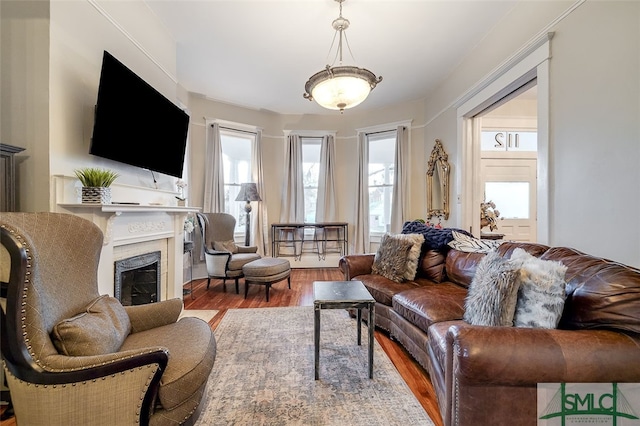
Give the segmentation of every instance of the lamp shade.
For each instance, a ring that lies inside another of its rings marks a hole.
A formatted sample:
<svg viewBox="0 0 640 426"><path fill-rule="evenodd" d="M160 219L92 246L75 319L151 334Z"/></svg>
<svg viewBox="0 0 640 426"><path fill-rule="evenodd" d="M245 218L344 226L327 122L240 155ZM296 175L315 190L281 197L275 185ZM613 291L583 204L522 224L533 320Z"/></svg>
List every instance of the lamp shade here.
<svg viewBox="0 0 640 426"><path fill-rule="evenodd" d="M240 190L237 197L235 201L262 201L260 196L258 192L256 183L242 183Z"/></svg>

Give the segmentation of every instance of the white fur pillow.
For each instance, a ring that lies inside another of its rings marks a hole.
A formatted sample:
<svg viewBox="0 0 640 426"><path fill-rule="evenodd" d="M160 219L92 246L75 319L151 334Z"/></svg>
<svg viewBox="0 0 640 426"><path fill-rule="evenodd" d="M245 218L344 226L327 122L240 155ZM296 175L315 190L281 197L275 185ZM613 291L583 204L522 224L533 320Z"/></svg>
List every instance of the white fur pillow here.
<svg viewBox="0 0 640 426"><path fill-rule="evenodd" d="M509 260L502 257L496 252L492 250L478 264L476 271L469 288L465 303L465 312L463 317L465 321L473 325L492 326L513 326L513 321L518 293L518 279L519 271Z"/></svg>
<svg viewBox="0 0 640 426"><path fill-rule="evenodd" d="M552 329L557 327L561 317L566 297L565 288L566 288L565 277L567 267L560 262L556 261L543 260L531 255L521 248L517 248L512 252L511 261L518 264L520 268L518 299L514 319L514 326L519 327L544 328Z"/></svg>

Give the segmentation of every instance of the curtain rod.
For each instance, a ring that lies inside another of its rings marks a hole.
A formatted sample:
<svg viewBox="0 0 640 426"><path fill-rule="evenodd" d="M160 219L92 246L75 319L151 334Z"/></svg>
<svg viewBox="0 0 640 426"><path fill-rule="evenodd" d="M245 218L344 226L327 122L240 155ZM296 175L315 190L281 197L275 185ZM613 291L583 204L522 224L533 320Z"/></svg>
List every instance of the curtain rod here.
<svg viewBox="0 0 640 426"><path fill-rule="evenodd" d="M248 134L257 135L257 133L256 131L252 131L234 128L219 125L219 126L220 129L229 130L237 132L248 133ZM213 127L214 123L209 126Z"/></svg>

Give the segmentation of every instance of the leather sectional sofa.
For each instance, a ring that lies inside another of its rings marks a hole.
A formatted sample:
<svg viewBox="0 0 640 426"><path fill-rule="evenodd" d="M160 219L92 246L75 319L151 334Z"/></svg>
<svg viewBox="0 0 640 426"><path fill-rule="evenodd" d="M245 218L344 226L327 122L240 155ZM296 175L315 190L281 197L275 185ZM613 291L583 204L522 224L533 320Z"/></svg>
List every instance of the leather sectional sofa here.
<svg viewBox="0 0 640 426"><path fill-rule="evenodd" d="M464 321L465 299L479 262L487 254L465 252L454 249L423 250L414 281L395 282L371 272L375 254L358 254L341 257L339 266L346 280L361 280L376 300L376 326L389 332L428 372L436 392L444 425L537 425L537 383L579 383L640 382L640 270L564 247L550 247L540 244L505 242L496 249L501 256L509 258L518 246L539 259L559 261L566 266L566 301L557 329L505 327L472 325Z"/></svg>

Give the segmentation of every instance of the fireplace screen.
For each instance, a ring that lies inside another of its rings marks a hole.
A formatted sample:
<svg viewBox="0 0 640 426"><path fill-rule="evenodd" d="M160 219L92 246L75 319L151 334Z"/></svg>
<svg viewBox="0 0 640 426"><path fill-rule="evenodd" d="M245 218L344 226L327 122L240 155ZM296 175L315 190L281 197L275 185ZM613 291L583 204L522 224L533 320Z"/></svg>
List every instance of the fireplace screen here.
<svg viewBox="0 0 640 426"><path fill-rule="evenodd" d="M138 305L157 302L159 299L161 287L160 288L161 274L160 267L161 255L161 251L155 251L121 260L115 261L115 296L124 306Z"/></svg>

